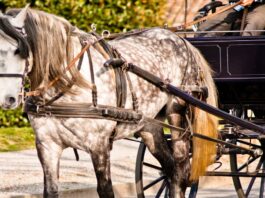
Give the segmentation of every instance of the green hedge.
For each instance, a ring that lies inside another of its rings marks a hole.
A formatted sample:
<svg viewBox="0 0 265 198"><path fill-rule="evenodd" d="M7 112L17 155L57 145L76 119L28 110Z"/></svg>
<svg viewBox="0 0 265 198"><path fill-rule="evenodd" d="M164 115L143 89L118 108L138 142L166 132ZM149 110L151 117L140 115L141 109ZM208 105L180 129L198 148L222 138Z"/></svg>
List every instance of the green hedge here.
<svg viewBox="0 0 265 198"><path fill-rule="evenodd" d="M24 7L27 3L31 3L31 7L38 9L61 16L65 18L78 27L86 31L90 31L90 27L92 23L96 24L99 31L106 29L112 32L126 31L137 28L148 27L152 26L163 25L163 13L166 0L135 0L131 1L125 0L59 0L37 0L33 1L25 0L2 0L2 6L5 10L10 7Z"/></svg>
<svg viewBox="0 0 265 198"><path fill-rule="evenodd" d="M0 111L0 126L1 128L10 127L15 127L13 126L20 127L25 127L29 126L29 123L25 115L24 117L21 109L17 109L17 110Z"/></svg>
<svg viewBox="0 0 265 198"><path fill-rule="evenodd" d="M104 30L108 30L111 32L124 32L133 29L148 27L159 26L163 25L163 12L166 0L135 0L131 1L123 0L30 0L0 0L0 7L3 11L9 8L20 7L24 7L26 4L31 3L31 7L61 16L65 18L78 27L85 31L89 31L92 23L96 24L97 30L99 33ZM26 118L22 116L21 110L9 111L0 111L0 127L6 127L15 126L20 127L29 125Z"/></svg>

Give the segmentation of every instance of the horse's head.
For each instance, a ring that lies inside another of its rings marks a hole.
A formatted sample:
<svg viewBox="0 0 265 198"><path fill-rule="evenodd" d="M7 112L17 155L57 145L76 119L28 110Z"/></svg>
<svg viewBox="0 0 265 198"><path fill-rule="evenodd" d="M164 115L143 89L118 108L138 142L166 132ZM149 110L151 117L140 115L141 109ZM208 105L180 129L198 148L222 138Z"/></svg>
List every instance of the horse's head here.
<svg viewBox="0 0 265 198"><path fill-rule="evenodd" d="M24 80L31 68L30 59L30 51L29 46L26 39L26 35L24 29L24 24L27 14L27 6L18 13L15 17L4 15L0 13L0 91L0 107L4 109L13 109L17 107L21 102L23 96L21 95L24 85Z"/></svg>

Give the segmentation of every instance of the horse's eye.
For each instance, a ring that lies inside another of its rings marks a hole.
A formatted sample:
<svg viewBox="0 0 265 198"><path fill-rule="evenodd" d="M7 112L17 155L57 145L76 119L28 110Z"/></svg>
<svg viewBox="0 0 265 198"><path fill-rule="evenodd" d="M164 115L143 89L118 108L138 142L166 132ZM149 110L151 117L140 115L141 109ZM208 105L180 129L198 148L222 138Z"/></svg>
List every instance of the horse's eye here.
<svg viewBox="0 0 265 198"><path fill-rule="evenodd" d="M16 49L14 53L16 55L20 53L20 50L18 49Z"/></svg>

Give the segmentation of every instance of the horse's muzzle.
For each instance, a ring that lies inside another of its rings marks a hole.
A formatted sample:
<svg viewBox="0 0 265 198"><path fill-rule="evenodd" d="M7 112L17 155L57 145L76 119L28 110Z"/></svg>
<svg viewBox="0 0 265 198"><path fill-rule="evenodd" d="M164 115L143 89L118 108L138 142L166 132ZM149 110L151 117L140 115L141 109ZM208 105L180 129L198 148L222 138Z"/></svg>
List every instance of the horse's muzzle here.
<svg viewBox="0 0 265 198"><path fill-rule="evenodd" d="M4 101L2 105L2 108L6 110L10 109L14 109L18 106L19 102L19 99L18 99L12 95L7 95L6 97L5 95Z"/></svg>

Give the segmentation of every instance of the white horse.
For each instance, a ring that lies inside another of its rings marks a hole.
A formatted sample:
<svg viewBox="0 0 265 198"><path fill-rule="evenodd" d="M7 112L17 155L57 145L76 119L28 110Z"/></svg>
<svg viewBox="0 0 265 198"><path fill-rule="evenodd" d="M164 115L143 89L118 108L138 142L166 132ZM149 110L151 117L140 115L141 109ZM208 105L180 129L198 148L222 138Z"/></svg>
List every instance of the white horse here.
<svg viewBox="0 0 265 198"><path fill-rule="evenodd" d="M126 92L127 100L120 100L116 91L117 87L115 79L116 69L106 71L102 70L104 63L110 59L108 49L102 49L109 45L102 44L99 38L93 34L80 31L62 18L40 11L25 8L21 10L13 9L0 17L0 106L5 109L13 109L19 106L22 100L22 91L26 75L30 80L31 88L37 96L30 98L27 104L29 118L36 135L36 145L39 159L43 168L44 176L44 197L58 197L59 161L63 150L68 147L87 151L91 155L98 182L98 193L101 198L114 197L110 175L110 152L112 141L127 137L137 132L141 137L151 152L160 162L171 183L169 196L174 198L176 194L183 198L187 184L190 180L197 180L199 175L203 174L206 168L212 161L212 157L215 153L215 144L194 138L193 147L192 173L190 177L189 150L189 131L181 136L176 131L172 131L172 149L168 148L163 138L163 133L159 129L157 133L151 132L156 129L142 117L134 122L123 122L119 119L85 116L81 113L86 110L111 109L120 116L118 106L130 110L127 116L142 115L153 118L166 106L168 110L166 114L162 114L163 119L168 116L171 123L180 127L182 117L175 108L177 103L186 104L177 98L167 94L134 74L127 72L125 67L118 72L129 75L126 79L127 83L132 82L132 89ZM118 55L127 63L133 63L176 86L184 87L188 91L193 92L189 87L208 87L209 95L205 102L216 106L215 89L210 70L206 62L197 50L191 44L167 30L156 28L119 38L108 43ZM196 108L189 108L194 131L217 138L217 122L215 118ZM57 109L61 114L43 112L42 105L51 100L55 100L46 105ZM133 109L132 90L135 90L138 101L138 109ZM80 51L89 45L91 56L81 56ZM70 107L79 109L71 118ZM79 64L71 60L80 54ZM90 67L93 63L93 71L99 75L93 76ZM34 108L29 108L32 103ZM94 80L97 90L93 84ZM201 96L199 92L195 95ZM79 107L84 107L81 111Z"/></svg>

